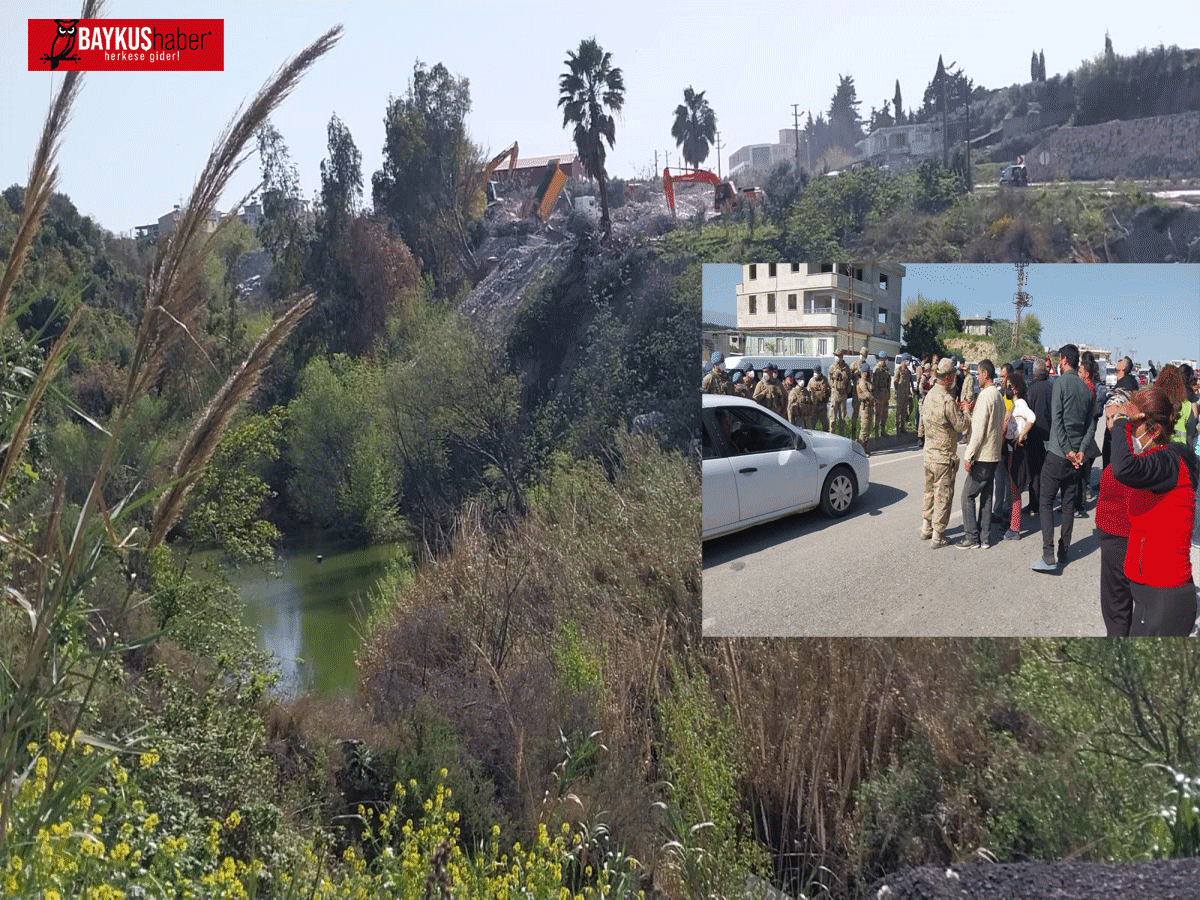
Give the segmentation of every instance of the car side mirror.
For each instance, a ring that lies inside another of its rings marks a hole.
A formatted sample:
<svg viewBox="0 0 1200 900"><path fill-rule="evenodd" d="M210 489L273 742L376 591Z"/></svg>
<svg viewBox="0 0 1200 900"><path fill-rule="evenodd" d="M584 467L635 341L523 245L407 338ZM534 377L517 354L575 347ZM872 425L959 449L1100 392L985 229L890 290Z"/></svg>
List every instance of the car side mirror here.
<svg viewBox="0 0 1200 900"><path fill-rule="evenodd" d="M797 450L802 450L806 448L806 445L801 435L798 432L794 437L794 448Z"/></svg>

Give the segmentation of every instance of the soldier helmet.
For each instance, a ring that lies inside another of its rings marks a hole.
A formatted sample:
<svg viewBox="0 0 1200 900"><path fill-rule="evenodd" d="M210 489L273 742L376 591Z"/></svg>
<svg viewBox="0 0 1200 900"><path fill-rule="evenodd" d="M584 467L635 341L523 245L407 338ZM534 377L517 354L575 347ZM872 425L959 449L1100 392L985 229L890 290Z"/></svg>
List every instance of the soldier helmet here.
<svg viewBox="0 0 1200 900"><path fill-rule="evenodd" d="M816 364L813 369L814 374L822 374L822 369L820 364Z"/></svg>
<svg viewBox="0 0 1200 900"><path fill-rule="evenodd" d="M710 365L714 366L724 363L725 359L723 352L718 350L713 352L710 358Z"/></svg>
<svg viewBox="0 0 1200 900"><path fill-rule="evenodd" d="M950 359L941 359L938 364L936 372L938 376L944 376L953 372L954 368L954 362Z"/></svg>
<svg viewBox="0 0 1200 900"><path fill-rule="evenodd" d="M840 359L844 356L845 351L842 349L836 349L834 355Z"/></svg>
<svg viewBox="0 0 1200 900"><path fill-rule="evenodd" d="M730 380L731 384L736 384L742 379L743 373L741 370L735 370L731 373Z"/></svg>
<svg viewBox="0 0 1200 900"><path fill-rule="evenodd" d="M763 373L769 372L773 372L778 373L778 367L774 363L770 362L763 367Z"/></svg>
<svg viewBox="0 0 1200 900"><path fill-rule="evenodd" d="M885 351L880 351L877 355L878 360L885 360L889 358Z"/></svg>
<svg viewBox="0 0 1200 900"><path fill-rule="evenodd" d="M748 374L754 372L754 365L751 363L746 363L742 368L743 372Z"/></svg>

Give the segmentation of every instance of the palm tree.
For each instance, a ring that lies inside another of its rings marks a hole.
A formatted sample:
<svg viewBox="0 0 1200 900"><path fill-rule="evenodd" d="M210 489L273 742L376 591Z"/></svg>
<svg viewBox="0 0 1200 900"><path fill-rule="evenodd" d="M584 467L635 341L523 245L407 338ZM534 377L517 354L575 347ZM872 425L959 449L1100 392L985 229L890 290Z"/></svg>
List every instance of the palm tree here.
<svg viewBox="0 0 1200 900"><path fill-rule="evenodd" d="M695 169L707 158L709 147L715 140L716 132L716 121L715 114L705 98L704 90L696 94L690 86L684 90L684 103L677 106L671 133L677 145L682 147L682 154L685 161Z"/></svg>
<svg viewBox="0 0 1200 900"><path fill-rule="evenodd" d="M607 180L604 166L606 154L604 143L611 147L615 144L615 124L611 112L619 112L623 106L625 89L621 70L611 66L611 54L603 50L593 37L582 40L577 51L568 51L566 61L569 70L560 76L560 94L558 105L564 109L563 127L574 124L573 137L585 174L598 180L601 208L601 229L606 237L612 233L606 194Z"/></svg>

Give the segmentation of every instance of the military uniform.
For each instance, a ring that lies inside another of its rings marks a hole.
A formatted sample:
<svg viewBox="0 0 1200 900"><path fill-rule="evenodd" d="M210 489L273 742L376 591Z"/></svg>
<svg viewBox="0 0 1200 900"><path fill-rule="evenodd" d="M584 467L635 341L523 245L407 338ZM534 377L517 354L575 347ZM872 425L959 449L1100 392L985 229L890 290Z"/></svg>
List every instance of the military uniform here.
<svg viewBox="0 0 1200 900"><path fill-rule="evenodd" d="M934 538L934 546L944 545L943 535L950 518L958 458L956 454L959 433L967 427L968 420L964 412L958 409L956 401L941 383L934 383L922 405L918 435L924 442L924 469L925 477L923 511L922 538Z"/></svg>
<svg viewBox="0 0 1200 900"><path fill-rule="evenodd" d="M870 373L862 372L857 385L856 396L861 412L861 426L859 432L859 440L864 448L871 435L872 414L874 409L874 398Z"/></svg>
<svg viewBox="0 0 1200 900"><path fill-rule="evenodd" d="M848 394L854 386L854 381L849 366L839 357L830 368L829 379L833 420L833 425L838 426L840 431L844 431L845 415L845 405Z"/></svg>
<svg viewBox="0 0 1200 900"><path fill-rule="evenodd" d="M974 376L967 369L957 399L959 402L968 403L974 403L976 393ZM971 428L971 417L968 411L965 417L966 419L966 426L961 433L961 437L964 442L970 440Z"/></svg>
<svg viewBox="0 0 1200 900"><path fill-rule="evenodd" d="M898 366L893 380L896 402L896 416L897 434L906 432L909 417L911 413L912 386L911 373L906 366Z"/></svg>
<svg viewBox="0 0 1200 900"><path fill-rule="evenodd" d="M872 392L874 397L875 437L886 437L886 423L891 396L891 376L887 368L886 359L879 359L872 373Z"/></svg>
<svg viewBox="0 0 1200 900"><path fill-rule="evenodd" d="M818 423L822 424L824 431L830 432L830 422L828 412L828 402L830 398L829 382L817 371L809 381L807 386L813 405L812 427L815 428Z"/></svg>
<svg viewBox="0 0 1200 900"><path fill-rule="evenodd" d="M750 400L754 399L754 393L756 385L756 380L752 377L745 377L734 386L734 391L735 395Z"/></svg>
<svg viewBox="0 0 1200 900"><path fill-rule="evenodd" d="M791 423L803 428L812 429L812 399L810 393L803 383L798 383L791 391L788 396L787 417Z"/></svg>
<svg viewBox="0 0 1200 900"><path fill-rule="evenodd" d="M781 416L786 418L786 410L787 400L782 385L776 380L764 380L759 382L754 391L753 399L760 404Z"/></svg>
<svg viewBox="0 0 1200 900"><path fill-rule="evenodd" d="M702 392L706 393L730 395L734 394L734 387L731 383L726 373L722 369L714 368L705 376L702 382Z"/></svg>

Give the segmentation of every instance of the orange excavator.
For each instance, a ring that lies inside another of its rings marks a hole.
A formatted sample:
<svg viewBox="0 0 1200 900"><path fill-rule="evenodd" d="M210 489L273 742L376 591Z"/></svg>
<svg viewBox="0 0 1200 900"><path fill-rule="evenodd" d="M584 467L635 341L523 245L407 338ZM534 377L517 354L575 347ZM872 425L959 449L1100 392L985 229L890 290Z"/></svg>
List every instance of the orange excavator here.
<svg viewBox="0 0 1200 900"><path fill-rule="evenodd" d="M672 175L668 167L663 169L663 182L666 199L669 210L675 216L674 185L681 183L702 183L711 185L715 192L714 209L720 213L735 208L737 204L737 191L732 183L707 170L694 170Z"/></svg>
<svg viewBox="0 0 1200 900"><path fill-rule="evenodd" d="M722 179L710 171L699 169L672 175L666 167L663 172L663 182L668 208L675 216L674 185L680 183L705 183L713 186L715 194L714 201L714 210L720 214L736 209L742 204L761 205L765 195L760 187L743 188L740 192L731 181Z"/></svg>

